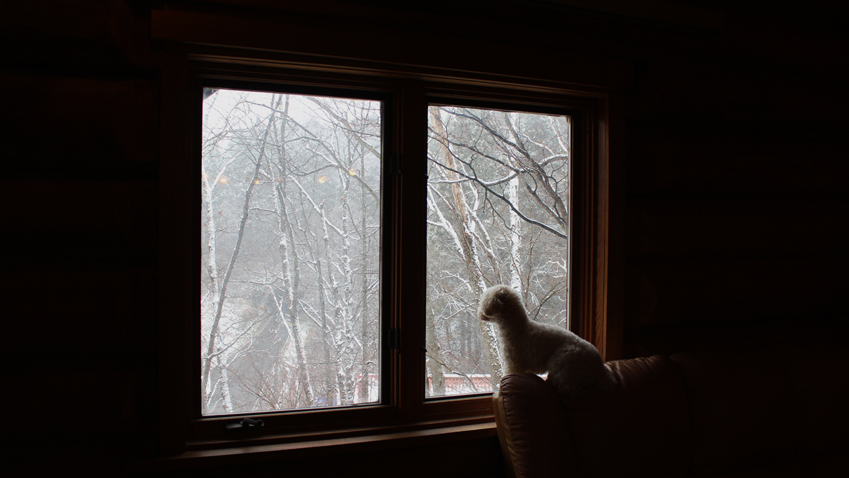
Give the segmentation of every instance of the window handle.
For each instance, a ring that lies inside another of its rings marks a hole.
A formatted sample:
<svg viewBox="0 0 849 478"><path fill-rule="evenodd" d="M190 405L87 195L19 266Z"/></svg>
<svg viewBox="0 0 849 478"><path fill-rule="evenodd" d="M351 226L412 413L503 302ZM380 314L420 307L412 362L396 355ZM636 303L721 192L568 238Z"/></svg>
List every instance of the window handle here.
<svg viewBox="0 0 849 478"><path fill-rule="evenodd" d="M264 427L264 420L257 420L249 418L245 418L237 422L229 423L225 425L226 430L240 430L260 428Z"/></svg>

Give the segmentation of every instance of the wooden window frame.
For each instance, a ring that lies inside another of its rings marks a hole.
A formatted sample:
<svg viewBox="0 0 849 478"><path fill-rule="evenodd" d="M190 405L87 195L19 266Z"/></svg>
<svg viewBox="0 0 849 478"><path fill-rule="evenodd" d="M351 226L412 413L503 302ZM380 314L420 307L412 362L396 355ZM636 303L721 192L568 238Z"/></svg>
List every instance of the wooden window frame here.
<svg viewBox="0 0 849 478"><path fill-rule="evenodd" d="M162 51L159 281L161 454L182 459L229 463L257 453L286 456L380 446L390 440L432 440L495 436L491 397L424 399L425 356L421 347L424 342L425 250L427 107L432 102L505 106L531 112L559 111L572 116L573 132L571 263L571 330L595 344L604 358L615 358L617 353L608 318L609 94L602 90L578 88L550 81L509 78L486 74L418 68L413 72L403 65L377 65L364 61L340 60L180 44L166 44ZM223 425L237 417L200 417L197 409L196 336L199 313L200 234L199 219L200 108L202 86L266 87L294 92L315 90L360 91L385 101L390 123L385 125L384 156L397 155L401 158L401 175L384 175L382 208L384 235L381 326L401 329L400 351L388 351L382 338L384 401L379 405L260 414L267 425L261 430L225 433Z"/></svg>

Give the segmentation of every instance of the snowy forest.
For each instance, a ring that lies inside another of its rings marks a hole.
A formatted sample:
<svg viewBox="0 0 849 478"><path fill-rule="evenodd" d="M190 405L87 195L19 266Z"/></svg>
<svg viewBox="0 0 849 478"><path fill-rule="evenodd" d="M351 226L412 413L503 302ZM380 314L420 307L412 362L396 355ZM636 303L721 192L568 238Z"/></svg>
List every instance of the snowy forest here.
<svg viewBox="0 0 849 478"><path fill-rule="evenodd" d="M381 104L377 101L205 88L203 108L202 164L201 377L203 415L210 415L364 404L380 401L380 309ZM426 397L434 397L491 392L500 379L501 367L495 330L476 318L477 299L484 288L501 282L520 290L532 319L563 326L568 324L569 282L568 273L570 117L448 106L431 106L428 111L428 202L426 346Z"/></svg>

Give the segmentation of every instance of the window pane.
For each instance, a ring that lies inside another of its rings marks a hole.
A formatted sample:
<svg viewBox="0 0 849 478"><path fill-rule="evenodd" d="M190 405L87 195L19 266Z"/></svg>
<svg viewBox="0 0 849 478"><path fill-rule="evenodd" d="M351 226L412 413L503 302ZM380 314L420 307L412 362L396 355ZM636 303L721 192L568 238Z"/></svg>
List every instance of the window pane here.
<svg viewBox="0 0 849 478"><path fill-rule="evenodd" d="M507 284L520 291L532 320L568 327L569 280L568 267L570 140L570 117L468 108L431 106L429 110L428 176L427 360L426 396L433 397L492 392L502 375L495 329L491 325L477 319L476 312L479 297L484 289L494 284Z"/></svg>
<svg viewBox="0 0 849 478"><path fill-rule="evenodd" d="M351 405L379 401L379 286L381 103L373 101L215 89L204 89L202 164L201 376L202 414L208 415Z"/></svg>

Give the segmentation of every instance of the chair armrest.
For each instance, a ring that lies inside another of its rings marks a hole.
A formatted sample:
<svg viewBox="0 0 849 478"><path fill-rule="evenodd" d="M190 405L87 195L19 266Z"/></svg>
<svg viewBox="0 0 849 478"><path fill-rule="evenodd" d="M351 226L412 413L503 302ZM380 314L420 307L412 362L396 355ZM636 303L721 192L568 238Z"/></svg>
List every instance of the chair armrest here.
<svg viewBox="0 0 849 478"><path fill-rule="evenodd" d="M579 476L575 467L574 450L564 412L551 386L535 374L523 373L506 375L502 378L500 390L493 396L494 410L500 443L504 458L507 477L524 478L528 477Z"/></svg>

